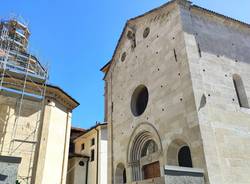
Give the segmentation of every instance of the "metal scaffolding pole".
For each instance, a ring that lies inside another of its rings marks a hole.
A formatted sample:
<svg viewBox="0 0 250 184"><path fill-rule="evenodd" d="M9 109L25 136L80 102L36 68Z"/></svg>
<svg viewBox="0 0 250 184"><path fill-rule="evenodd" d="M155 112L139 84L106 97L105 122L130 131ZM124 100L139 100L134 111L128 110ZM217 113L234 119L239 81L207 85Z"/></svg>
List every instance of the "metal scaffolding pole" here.
<svg viewBox="0 0 250 184"><path fill-rule="evenodd" d="M15 117L11 131L11 137L8 148L8 152L9 156L20 156L27 155L29 162L27 171L28 175L18 175L18 179L25 183L30 184L33 172L34 159L38 140L38 133L41 121L45 103L46 88L48 76L48 70L42 66L36 58L26 51L27 44L27 38L19 33L8 26L13 26L11 21L17 21L15 20L11 20L8 22L0 23L2 27L5 26L4 31L5 36L1 36L1 26L0 29L0 51L4 54L3 58L0 54L0 72L1 76L0 87L0 96L12 97L16 103L14 111L15 113ZM36 117L32 121L32 129L21 136L22 131L18 129L22 127L24 122L22 114L27 108L26 101L30 102L28 106L32 106L36 113ZM24 42L14 39L17 33L22 38L26 39ZM29 152L23 151L22 147L30 144ZM26 29L24 25L18 25L18 22L14 22L16 26ZM7 125L8 121L4 122L5 120L1 118L1 122ZM29 37L29 32L27 34ZM26 44L22 45L22 43Z"/></svg>

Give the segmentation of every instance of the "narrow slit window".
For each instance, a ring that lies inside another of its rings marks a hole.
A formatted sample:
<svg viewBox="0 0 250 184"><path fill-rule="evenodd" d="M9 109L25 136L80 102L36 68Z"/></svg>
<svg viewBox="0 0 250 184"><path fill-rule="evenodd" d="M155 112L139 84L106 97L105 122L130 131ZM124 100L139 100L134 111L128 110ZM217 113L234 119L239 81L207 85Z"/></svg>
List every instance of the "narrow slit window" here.
<svg viewBox="0 0 250 184"><path fill-rule="evenodd" d="M85 143L81 144L81 150L84 150L85 148L85 144L83 144Z"/></svg>
<svg viewBox="0 0 250 184"><path fill-rule="evenodd" d="M95 138L92 138L91 141L91 146L95 145Z"/></svg>
<svg viewBox="0 0 250 184"><path fill-rule="evenodd" d="M174 50L174 55L176 63L178 61L177 58L176 50L174 48L173 52Z"/></svg>
<svg viewBox="0 0 250 184"><path fill-rule="evenodd" d="M202 57L200 45L201 44L197 43L198 53L199 53L199 57Z"/></svg>
<svg viewBox="0 0 250 184"><path fill-rule="evenodd" d="M249 108L248 98L247 97L243 82L241 78L238 74L234 74L233 77L233 82L235 90L237 97L240 107Z"/></svg>
<svg viewBox="0 0 250 184"><path fill-rule="evenodd" d="M91 160L90 158L91 162L95 160L95 150L93 148L91 151Z"/></svg>

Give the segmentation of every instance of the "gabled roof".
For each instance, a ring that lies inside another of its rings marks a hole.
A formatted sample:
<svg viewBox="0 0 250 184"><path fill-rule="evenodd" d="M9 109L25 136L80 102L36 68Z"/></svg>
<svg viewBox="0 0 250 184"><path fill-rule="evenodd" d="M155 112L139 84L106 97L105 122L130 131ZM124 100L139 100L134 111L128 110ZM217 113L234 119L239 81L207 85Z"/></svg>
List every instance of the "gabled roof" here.
<svg viewBox="0 0 250 184"><path fill-rule="evenodd" d="M149 11L144 13L144 14L137 16L126 21L126 22L121 35L118 41L115 49L112 56L111 60L100 69L101 71L105 73L104 79L105 78L109 70L111 65L114 61L113 61L120 44L121 41L124 35L125 31L128 26L128 25L130 22L145 16L160 9L169 5L175 2L176 1L183 1L188 2L190 1L182 0L172 0L164 4L159 7L153 9Z"/></svg>
<svg viewBox="0 0 250 184"><path fill-rule="evenodd" d="M192 8L193 8L203 11L207 13L209 13L222 18L226 19L230 21L232 21L236 23L242 24L242 25L247 27L250 28L250 24L236 19L222 14L216 12L202 7L198 6L194 4L193 3Z"/></svg>
<svg viewBox="0 0 250 184"><path fill-rule="evenodd" d="M107 126L107 123L101 123L99 122L97 123L93 126L86 130L84 131L86 132L84 132L76 138L75 137L74 142L76 142L76 140L80 138L84 135L92 131L93 130L98 128L99 127L103 127Z"/></svg>
<svg viewBox="0 0 250 184"><path fill-rule="evenodd" d="M103 66L100 70L101 71L105 73L109 70L109 65L110 67L111 60Z"/></svg>
<svg viewBox="0 0 250 184"><path fill-rule="evenodd" d="M84 133L86 132L86 130L82 128L75 127L71 127L70 139L73 140L80 136Z"/></svg>
<svg viewBox="0 0 250 184"><path fill-rule="evenodd" d="M124 35L125 31L127 27L130 22L138 19L145 16L150 14L169 5L174 3L181 4L188 4L190 7L190 9L194 8L195 9L202 11L206 13L211 14L233 22L238 23L249 28L250 28L250 24L243 22L227 16L215 12L201 7L196 5L193 5L191 1L185 0L172 0L164 4L159 7L153 9L141 15L135 17L128 20L127 21L124 27L121 35L119 39L113 54L111 60L99 70L106 74L105 75L104 77L104 79L109 71L110 67L114 61L114 58L119 47L121 41Z"/></svg>
<svg viewBox="0 0 250 184"><path fill-rule="evenodd" d="M76 127L71 127L71 131L80 132L85 132L86 130L82 128Z"/></svg>

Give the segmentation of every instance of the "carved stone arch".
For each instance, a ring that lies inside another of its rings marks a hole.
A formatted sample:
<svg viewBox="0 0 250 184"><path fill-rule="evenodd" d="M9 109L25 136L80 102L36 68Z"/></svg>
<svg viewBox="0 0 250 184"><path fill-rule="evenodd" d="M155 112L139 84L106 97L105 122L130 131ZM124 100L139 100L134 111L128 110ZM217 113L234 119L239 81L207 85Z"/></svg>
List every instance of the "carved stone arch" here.
<svg viewBox="0 0 250 184"><path fill-rule="evenodd" d="M159 150L161 150L158 152L162 152L162 144L160 136L156 128L151 124L147 122L143 122L145 123L140 123L140 124L136 126L130 137L130 138L127 151L127 163L131 162L130 155L131 149L134 144L137 144L134 142L136 142L135 140L140 137L143 138L141 137L147 138L148 141L150 137L152 139L157 143L157 145ZM144 135L145 136L140 136L140 135ZM144 141L145 143L145 138Z"/></svg>
<svg viewBox="0 0 250 184"><path fill-rule="evenodd" d="M156 129L152 124L145 122L146 123L141 123L136 127L135 128L130 138L128 147L127 152L127 161L129 166L131 166L132 172L132 180L135 181L142 180L142 175L141 171L142 169L140 164L141 154L144 145L149 141L154 141L157 147L157 152L156 154L160 155L162 152L162 143L159 135L157 130Z"/></svg>

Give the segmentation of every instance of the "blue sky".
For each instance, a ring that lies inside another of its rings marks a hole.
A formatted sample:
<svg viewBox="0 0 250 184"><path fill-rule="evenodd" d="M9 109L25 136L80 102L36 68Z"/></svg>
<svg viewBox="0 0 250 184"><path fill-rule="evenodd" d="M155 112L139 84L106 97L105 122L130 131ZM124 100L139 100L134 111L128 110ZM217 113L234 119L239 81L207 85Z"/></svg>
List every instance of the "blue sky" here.
<svg viewBox="0 0 250 184"><path fill-rule="evenodd" d="M30 44L34 52L39 55L43 63L49 62L50 68L50 83L60 86L81 104L73 113L73 125L86 128L91 126L97 121L103 121L104 104L103 93L103 75L99 70L111 57L125 23L127 19L141 14L168 1L165 0L2 0L0 8L0 16L5 18L12 14L21 15L29 24L32 35L31 34ZM250 4L250 0L208 0L193 0L192 2L195 4L240 20L250 23L250 15L249 10Z"/></svg>

